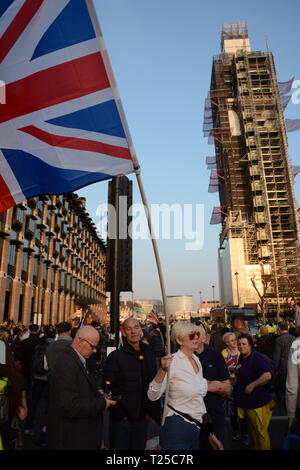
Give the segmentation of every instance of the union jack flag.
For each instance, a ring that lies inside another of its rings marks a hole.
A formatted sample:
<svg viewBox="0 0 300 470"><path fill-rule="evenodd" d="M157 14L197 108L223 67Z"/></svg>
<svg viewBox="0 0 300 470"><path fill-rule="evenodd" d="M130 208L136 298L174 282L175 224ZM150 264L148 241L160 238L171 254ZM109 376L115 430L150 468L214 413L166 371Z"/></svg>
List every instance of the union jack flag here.
<svg viewBox="0 0 300 470"><path fill-rule="evenodd" d="M156 314L152 309L149 313L148 317L151 318L152 321L156 324L158 324L159 323L157 314Z"/></svg>
<svg viewBox="0 0 300 470"><path fill-rule="evenodd" d="M93 6L92 0L0 0L0 80L5 83L6 104L0 104L0 212L28 198L44 194L61 194L70 192L92 183L133 172L138 165L130 138L126 122Z"/></svg>
<svg viewBox="0 0 300 470"><path fill-rule="evenodd" d="M82 317L78 328L80 328L86 325L87 325L88 317L88 308L84 313Z"/></svg>

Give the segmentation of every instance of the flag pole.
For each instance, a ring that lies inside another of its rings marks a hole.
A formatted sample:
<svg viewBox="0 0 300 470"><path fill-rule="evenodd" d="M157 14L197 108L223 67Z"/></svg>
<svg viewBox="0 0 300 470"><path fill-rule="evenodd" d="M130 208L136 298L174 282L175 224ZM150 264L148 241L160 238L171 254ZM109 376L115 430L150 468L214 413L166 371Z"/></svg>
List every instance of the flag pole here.
<svg viewBox="0 0 300 470"><path fill-rule="evenodd" d="M167 352L168 356L171 353L170 342L169 312L168 311L164 281L156 239L152 222L151 215L148 204L141 176L141 172L139 167L135 172L142 200L144 207L151 239L156 261L157 268L159 276L161 291L165 314L166 324L166 340ZM165 394L164 407L163 411L162 424L163 427L165 421L166 409L168 401L169 387L169 369L168 367L167 378L167 384Z"/></svg>
<svg viewBox="0 0 300 470"><path fill-rule="evenodd" d="M98 43L100 47L100 51L104 65L110 84L125 133L131 155L136 176L144 207L149 229L156 261L159 277L163 303L164 307L166 323L167 354L170 354L170 340L169 317L167 306L165 289L159 254L155 237L149 209L141 177L140 166L135 151L127 122L120 97L106 48L104 40L94 6L93 0L86 0L86 4L91 18ZM168 368L167 382L167 386L165 394L165 402L162 423L163 426L165 420L166 408L168 398L169 382L169 370Z"/></svg>
<svg viewBox="0 0 300 470"><path fill-rule="evenodd" d="M122 123L125 133L132 159L137 180L143 203L147 219L157 266L158 271L163 302L167 326L167 352L169 355L170 351L169 318L167 307L166 297L163 277L160 260L152 223L150 213L141 177L141 172L140 167L134 148L119 93L114 76L110 62L101 30L94 6L93 0L86 0L87 7L93 24L94 29L100 48L103 61L109 80Z"/></svg>
<svg viewBox="0 0 300 470"><path fill-rule="evenodd" d="M167 306L165 287L161 264L157 244L149 208L141 176L140 168L135 171L135 172L142 200L144 207L150 234L156 262L159 277L162 296L167 325L169 325L169 316ZM167 354L170 354L170 333L169 328L166 329L167 347Z"/></svg>

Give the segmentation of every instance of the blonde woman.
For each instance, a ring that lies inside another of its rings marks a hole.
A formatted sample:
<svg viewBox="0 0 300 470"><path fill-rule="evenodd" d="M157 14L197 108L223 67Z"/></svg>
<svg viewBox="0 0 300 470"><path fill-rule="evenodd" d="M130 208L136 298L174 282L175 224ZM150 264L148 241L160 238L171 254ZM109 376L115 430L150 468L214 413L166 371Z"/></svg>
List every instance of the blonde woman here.
<svg viewBox="0 0 300 470"><path fill-rule="evenodd" d="M219 390L222 382L216 381L209 382L203 378L201 363L194 353L198 349L200 333L196 329L194 324L187 322L176 322L172 329L171 340L178 344L179 350L174 354L163 357L161 361L161 365L153 381L150 383L148 391L148 398L152 401L159 399L163 394L166 388L167 382L167 372L170 367L169 381L170 380L168 403L165 422L160 435L160 446L162 450L199 450L199 437L200 429L203 424L206 413L205 405L203 399L208 391L215 392ZM214 435L210 435L209 439L212 447L218 449L222 448L222 444L218 441Z"/></svg>
<svg viewBox="0 0 300 470"><path fill-rule="evenodd" d="M229 371L231 380L234 380L235 376L235 369L238 362L239 356L240 355L239 350L237 344L237 338L235 333L232 332L228 332L223 335L223 341L226 346L226 348L221 351L222 354L224 358Z"/></svg>

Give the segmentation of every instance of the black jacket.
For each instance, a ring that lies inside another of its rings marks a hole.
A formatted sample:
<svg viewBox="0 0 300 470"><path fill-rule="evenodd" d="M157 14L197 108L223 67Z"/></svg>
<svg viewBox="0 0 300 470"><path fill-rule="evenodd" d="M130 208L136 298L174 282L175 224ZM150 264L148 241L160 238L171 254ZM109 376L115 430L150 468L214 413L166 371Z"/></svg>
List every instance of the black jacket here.
<svg viewBox="0 0 300 470"><path fill-rule="evenodd" d="M151 332L151 334L149 344L149 346L154 355L159 358L163 357L165 355L164 346L164 341L162 332L158 328Z"/></svg>
<svg viewBox="0 0 300 470"><path fill-rule="evenodd" d="M60 357L61 353L65 351L66 347L72 343L72 338L68 336L64 336L63 339L59 337L59 338L48 346L46 352L46 357L48 365L49 370L51 371L54 367L55 364Z"/></svg>
<svg viewBox="0 0 300 470"><path fill-rule="evenodd" d="M121 394L122 398L116 406L110 407L109 412L116 418L121 420L125 418L133 422L145 417L148 415L158 422L160 419L160 401L150 402L147 396L147 391L150 383L156 374L157 370L155 358L148 345L144 343L140 342L140 355L125 341L123 346L110 354L107 359L104 368L104 381L110 381L113 395Z"/></svg>
<svg viewBox="0 0 300 470"><path fill-rule="evenodd" d="M40 338L38 334L31 334L28 338L20 342L15 351L15 358L19 361L22 368L22 372L25 377L31 376L32 372L32 361L35 348L40 341Z"/></svg>
<svg viewBox="0 0 300 470"><path fill-rule="evenodd" d="M95 382L92 376L84 367L77 353L71 346L67 346L61 353L59 359L55 364L51 372L47 432L48 447L53 450L95 450L100 449L102 438L102 411L104 411L106 404L105 399L100 396Z"/></svg>
<svg viewBox="0 0 300 470"><path fill-rule="evenodd" d="M275 344L275 338L271 335L267 335L260 337L257 341L257 343L256 350L261 353L266 355L271 359L273 360Z"/></svg>
<svg viewBox="0 0 300 470"><path fill-rule="evenodd" d="M273 360L274 360L275 364L276 371L280 374L286 374L288 361L289 352L291 345L295 339L293 336L288 333L282 333L275 341L275 348Z"/></svg>

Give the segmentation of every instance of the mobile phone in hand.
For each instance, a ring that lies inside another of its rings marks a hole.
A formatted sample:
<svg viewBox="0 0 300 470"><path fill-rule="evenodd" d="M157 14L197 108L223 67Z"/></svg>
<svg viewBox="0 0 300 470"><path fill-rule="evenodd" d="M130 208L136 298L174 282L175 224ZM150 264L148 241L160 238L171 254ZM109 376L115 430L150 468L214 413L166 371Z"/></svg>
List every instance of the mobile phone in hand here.
<svg viewBox="0 0 300 470"><path fill-rule="evenodd" d="M110 399L113 401L120 401L122 399L122 395L120 394L118 395L112 396Z"/></svg>

